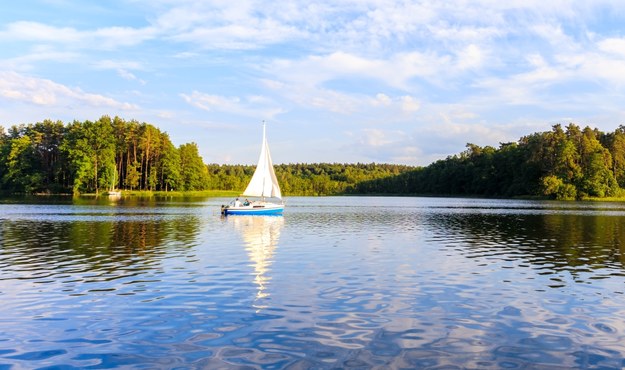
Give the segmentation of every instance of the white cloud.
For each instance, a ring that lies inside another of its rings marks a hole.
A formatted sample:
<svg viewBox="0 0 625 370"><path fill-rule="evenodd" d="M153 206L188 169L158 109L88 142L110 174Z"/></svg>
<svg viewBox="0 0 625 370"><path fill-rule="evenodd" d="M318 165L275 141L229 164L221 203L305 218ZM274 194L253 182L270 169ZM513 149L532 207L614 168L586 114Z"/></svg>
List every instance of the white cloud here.
<svg viewBox="0 0 625 370"><path fill-rule="evenodd" d="M80 54L72 51L60 51L50 47L38 45L32 48L29 52L10 58L4 59L0 59L0 69L4 70L23 71L29 71L35 68L36 65L45 62L52 62L73 63L77 61L81 58Z"/></svg>
<svg viewBox="0 0 625 370"><path fill-rule="evenodd" d="M159 111L161 112L157 112L156 116L163 119L169 120L174 118L175 116L175 114L173 112L169 111Z"/></svg>
<svg viewBox="0 0 625 370"><path fill-rule="evenodd" d="M107 27L91 30L80 30L69 27L58 27L50 26L42 23L27 21L18 21L8 24L0 33L0 39L7 42L22 41L28 41L38 43L61 44L68 48L75 49L113 49L122 46L131 46L140 44L145 41L153 38L157 36L157 30L152 27L139 28L125 27Z"/></svg>
<svg viewBox="0 0 625 370"><path fill-rule="evenodd" d="M358 111L358 109L361 104L361 100L357 97L351 95L328 89L313 88L304 89L300 90L294 87L293 91L296 92L299 90L303 93L299 96L295 95L292 96L294 102L298 103L301 107L308 108L314 108L342 114L352 114Z"/></svg>
<svg viewBox="0 0 625 370"><path fill-rule="evenodd" d="M494 145L501 140L505 141L509 139L508 135L506 133L499 129L478 124L471 124L457 123L445 115L441 115L444 123L430 126L424 130L446 138L459 137L465 142L477 139L481 143L486 143L490 142Z"/></svg>
<svg viewBox="0 0 625 370"><path fill-rule="evenodd" d="M381 105L389 107L392 103L392 99L387 95L382 93L378 93L375 98L373 104L375 106Z"/></svg>
<svg viewBox="0 0 625 370"><path fill-rule="evenodd" d="M138 77L133 73L129 70L143 70L144 68L142 64L138 62L134 61L124 60L103 60L94 63L93 66L94 68L107 70L113 70L122 78L129 81L133 81L137 82L141 85L145 85L146 81Z"/></svg>
<svg viewBox="0 0 625 370"><path fill-rule="evenodd" d="M324 110L335 113L346 114L356 113L362 105L369 102L368 98L360 96L354 96L350 94L316 86L313 78L311 81L305 81L303 76L301 81L279 81L268 79L262 79L264 87L279 95L282 100L293 102L301 108L308 109Z"/></svg>
<svg viewBox="0 0 625 370"><path fill-rule="evenodd" d="M287 84L305 85L309 87L314 86L321 86L330 81L351 78L370 79L394 88L405 90L411 90L411 79L418 78L433 80L440 78L441 74L449 76L455 73L453 63L450 56L442 56L417 52L403 53L396 54L387 59L370 59L342 52L336 52L325 56L314 55L300 60L277 60L268 65L263 67L264 71L273 76L274 80L283 81Z"/></svg>
<svg viewBox="0 0 625 370"><path fill-rule="evenodd" d="M181 59L189 59L194 58L199 56L200 54L196 52L181 52L173 55L174 58Z"/></svg>
<svg viewBox="0 0 625 370"><path fill-rule="evenodd" d="M198 108L208 111L214 110L233 111L240 110L240 98L237 97L227 98L220 96L201 93L197 91L193 91L191 95L181 94L181 95L186 102Z"/></svg>
<svg viewBox="0 0 625 370"><path fill-rule="evenodd" d="M276 80L270 79L259 79L259 81L262 85L263 87L268 89L275 90L281 89L286 87L285 83Z"/></svg>
<svg viewBox="0 0 625 370"><path fill-rule="evenodd" d="M206 48L227 49L256 49L261 48L269 44L275 44L286 40L295 38L293 35L297 33L296 29L285 26L269 21L253 24L234 24L225 26L213 27L198 27L186 32L173 35L171 38L176 41L191 42L198 44Z"/></svg>
<svg viewBox="0 0 625 370"><path fill-rule="evenodd" d="M94 31L89 31L85 32L85 38L90 42L96 42L100 46L106 49L112 49L120 47L125 47L137 45L154 38L158 36L158 30L152 27L139 28L125 27L107 27L98 29Z"/></svg>
<svg viewBox="0 0 625 370"><path fill-rule="evenodd" d="M40 42L65 43L73 43L82 42L84 39L84 34L77 30L69 27L55 27L36 22L26 21L17 21L6 26L4 31L0 32L0 39L11 40L33 41Z"/></svg>
<svg viewBox="0 0 625 370"><path fill-rule="evenodd" d="M382 93L378 93L374 98L370 99L370 105L376 108L382 109L386 111L394 111L398 113L402 112L409 114L419 111L421 107L421 104L419 100L413 96L407 95L396 97L394 98Z"/></svg>
<svg viewBox="0 0 625 370"><path fill-rule="evenodd" d="M336 122L346 130L358 130L362 145L383 158L413 158L416 152L426 158L437 149L416 140L422 137L436 143L465 143L474 137L495 142L514 131L506 127L531 118L547 126L557 117L622 117L625 80L625 40L618 25L625 13L625 4L608 0L574 2L567 0L456 1L346 0L338 2L212 1L208 2L159 0L152 2L130 2L128 17L100 18L94 24L75 17L89 13L83 6L78 13L66 8L67 20L57 17L6 20L0 27L0 39L6 46L0 54L0 70L24 73L15 75L2 74L0 97L7 102L19 101L44 108L81 106L136 107L116 100L101 92L129 85L98 70L109 70L128 81L135 81L136 96L155 116L195 122L219 121L227 115L230 123L242 117L269 118L288 112L288 119L304 126L320 119ZM74 86L89 86L90 93L51 81L57 78L75 78ZM449 132L424 131L423 127L436 128ZM401 130L409 139L396 138ZM116 94L127 96L132 92L124 90ZM141 87L150 80L150 89Z"/></svg>
<svg viewBox="0 0 625 370"><path fill-rule="evenodd" d="M251 96L244 98L236 97L227 97L203 93L198 91L194 91L190 94L180 94L184 101L195 107L206 111L215 112L224 112L230 114L235 114L252 117L258 117L266 119L271 119L279 114L284 113L284 109L275 106L271 100L265 97Z"/></svg>
<svg viewBox="0 0 625 370"><path fill-rule="evenodd" d="M343 150L356 153L357 157L364 157L366 161L408 164L414 165L420 162L421 150L415 145L411 136L402 130L388 129L369 129L365 128L356 132L348 132L347 136L353 139L351 143L344 146Z"/></svg>
<svg viewBox="0 0 625 370"><path fill-rule="evenodd" d="M435 22L428 24L427 29L434 39L445 41L451 41L464 44L484 43L491 41L495 38L505 36L507 30L499 25L503 22L499 20L495 24L487 26L471 25L461 25L445 22Z"/></svg>
<svg viewBox="0 0 625 370"><path fill-rule="evenodd" d="M616 57L625 58L625 38L607 38L596 43L599 50L603 52L615 55Z"/></svg>
<svg viewBox="0 0 625 370"><path fill-rule="evenodd" d="M364 129L362 132L363 136L361 138L363 144L370 147L378 147L386 145L391 143L392 141L388 136L386 132L382 130L378 129ZM401 132L397 134L400 136L403 134Z"/></svg>
<svg viewBox="0 0 625 370"><path fill-rule="evenodd" d="M134 110L138 108L135 104L120 102L108 97L99 94L87 93L78 88L72 88L49 80L26 76L13 72L4 72L0 71L0 97L4 99L16 101L23 103L41 106L57 106L62 105L70 107L76 104L87 105L93 107L105 107L122 110Z"/></svg>
<svg viewBox="0 0 625 370"><path fill-rule="evenodd" d="M415 112L419 110L421 105L416 99L411 96L402 96L401 99L402 106L402 110L405 112Z"/></svg>
<svg viewBox="0 0 625 370"><path fill-rule="evenodd" d="M479 130L481 126L478 127L479 135L473 136L470 129L462 128L462 125L443 125L437 128L433 124L424 129L420 128L409 130L400 130L392 128L364 129L354 132L348 132L346 136L352 140L341 149L355 154L357 158L363 158L367 161L394 163L412 165L426 165L436 160L444 158L451 154L457 154L463 151L469 138L479 144L483 144L478 136L485 133L494 134L485 129ZM453 132L446 132L449 128ZM506 136L499 135L498 138Z"/></svg>
<svg viewBox="0 0 625 370"><path fill-rule="evenodd" d="M287 4L260 4L256 6L252 3L243 1L235 2L212 2L181 4L160 15L154 24L168 39L178 42L184 42L193 43L205 48L216 49L233 49L238 50L257 49L269 45L301 37L301 30L289 24L288 20L280 19L271 9L285 8Z"/></svg>
<svg viewBox="0 0 625 370"><path fill-rule="evenodd" d="M459 52L457 58L457 67L459 70L463 70L480 68L483 66L485 57L483 51L476 44L471 44L466 47Z"/></svg>
<svg viewBox="0 0 625 370"><path fill-rule="evenodd" d="M625 46L625 41L618 39L607 39L596 44L596 49L590 48L584 49L580 46L554 50L545 52L546 55L535 53L528 54L525 58L525 70L519 69L507 75L498 75L492 74L480 80L475 81L473 86L481 90L479 97L468 97L465 102L472 102L481 105L526 105L546 109L571 112L580 109L582 105L586 105L596 97L607 94L606 98L615 95L623 95L622 89L625 84L625 52L621 52L620 45ZM564 92L559 86L569 86Z"/></svg>
<svg viewBox="0 0 625 370"><path fill-rule="evenodd" d="M124 79L131 81L135 81L142 85L145 85L146 83L145 81L139 78L132 73L124 69L119 68L118 70L117 68L117 74Z"/></svg>
<svg viewBox="0 0 625 370"><path fill-rule="evenodd" d="M98 69L108 69L115 70L119 69L132 70L145 70L144 66L140 63L136 61L126 60L112 60L107 59L103 60L97 61L92 65Z"/></svg>

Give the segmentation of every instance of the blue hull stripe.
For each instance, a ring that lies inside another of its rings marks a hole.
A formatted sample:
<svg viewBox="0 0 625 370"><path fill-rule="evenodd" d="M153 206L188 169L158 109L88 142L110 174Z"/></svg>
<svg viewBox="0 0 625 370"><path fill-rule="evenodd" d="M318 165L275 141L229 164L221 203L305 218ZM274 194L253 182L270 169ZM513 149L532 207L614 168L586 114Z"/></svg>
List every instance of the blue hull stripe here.
<svg viewBox="0 0 625 370"><path fill-rule="evenodd" d="M278 208L270 208L266 209L262 208L256 209L225 209L225 214L230 215L268 215L279 214L283 213L283 206Z"/></svg>

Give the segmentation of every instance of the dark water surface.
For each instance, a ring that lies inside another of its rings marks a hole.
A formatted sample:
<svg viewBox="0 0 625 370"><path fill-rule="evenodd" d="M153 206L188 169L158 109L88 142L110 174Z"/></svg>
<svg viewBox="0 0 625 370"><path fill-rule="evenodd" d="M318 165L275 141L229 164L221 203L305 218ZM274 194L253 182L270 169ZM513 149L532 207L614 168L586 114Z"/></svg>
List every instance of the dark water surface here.
<svg viewBox="0 0 625 370"><path fill-rule="evenodd" d="M327 369L406 368L584 368L619 369L625 366L625 203L572 203L424 198L293 198L289 198L284 217L218 215L223 199L167 200L73 200L0 201L0 369L205 368Z"/></svg>

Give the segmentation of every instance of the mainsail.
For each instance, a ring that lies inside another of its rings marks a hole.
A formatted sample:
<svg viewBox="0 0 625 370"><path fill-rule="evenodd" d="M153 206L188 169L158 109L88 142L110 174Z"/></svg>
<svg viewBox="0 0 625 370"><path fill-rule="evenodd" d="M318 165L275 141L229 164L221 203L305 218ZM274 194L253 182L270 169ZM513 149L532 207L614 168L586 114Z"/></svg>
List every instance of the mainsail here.
<svg viewBox="0 0 625 370"><path fill-rule="evenodd" d="M264 197L281 198L281 192L274 170L268 145L266 138L265 127L263 123L263 140L259 160L255 171L250 182L244 192L242 196Z"/></svg>

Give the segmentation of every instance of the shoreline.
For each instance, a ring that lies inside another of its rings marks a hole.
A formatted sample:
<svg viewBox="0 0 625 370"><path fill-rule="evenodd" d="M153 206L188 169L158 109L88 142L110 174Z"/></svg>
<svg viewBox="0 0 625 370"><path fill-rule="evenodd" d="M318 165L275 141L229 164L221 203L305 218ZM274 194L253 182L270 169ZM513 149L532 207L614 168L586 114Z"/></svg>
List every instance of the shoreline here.
<svg viewBox="0 0 625 370"><path fill-rule="evenodd" d="M490 197L482 196L439 194L441 195L425 194L386 194L382 193L370 194L362 194L347 193L343 194L316 195L290 194L285 197L331 197L336 196L359 197L363 196L378 197L408 197L441 198L478 199L521 200L548 201L581 202L625 202L625 197L607 197L603 198L593 197L585 197L581 199L557 200L539 196ZM178 191L151 191L121 190L121 195L111 197L129 197L148 198L152 197L167 198L184 198L205 197L212 198L241 196L240 192L229 190ZM109 197L106 191L98 194L92 193L71 194L65 193L2 194L0 194L0 198L23 197L64 197Z"/></svg>
<svg viewBox="0 0 625 370"><path fill-rule="evenodd" d="M121 197L230 197L240 195L239 191L221 190L189 191L139 191L121 190ZM0 194L0 198L21 197L104 197L108 197L107 192L103 192L99 193L82 193L78 194L60 193L37 193L27 194L23 193L5 194Z"/></svg>

